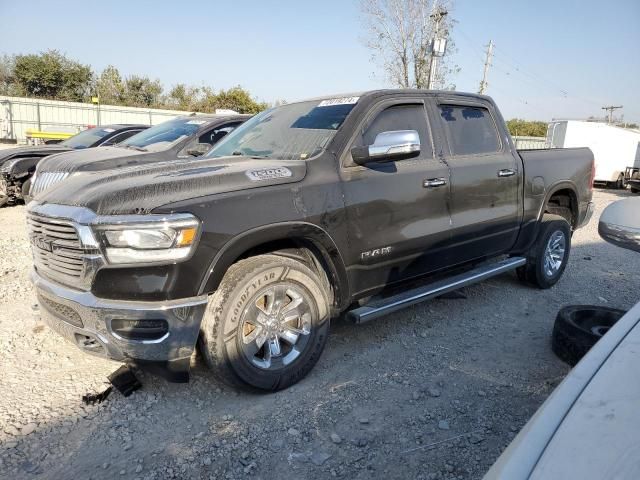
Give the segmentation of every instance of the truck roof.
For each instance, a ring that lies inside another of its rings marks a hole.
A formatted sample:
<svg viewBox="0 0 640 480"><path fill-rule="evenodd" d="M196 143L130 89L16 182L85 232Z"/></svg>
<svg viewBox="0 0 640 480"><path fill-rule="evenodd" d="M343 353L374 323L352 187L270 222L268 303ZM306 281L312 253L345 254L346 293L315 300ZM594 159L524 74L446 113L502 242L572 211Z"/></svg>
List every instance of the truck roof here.
<svg viewBox="0 0 640 480"><path fill-rule="evenodd" d="M220 114L195 113L190 114L186 113L187 114L179 116L175 118L195 118L207 120L212 121L220 119L235 118L241 119L242 118L249 118L253 116L252 114L232 114L228 113Z"/></svg>
<svg viewBox="0 0 640 480"><path fill-rule="evenodd" d="M455 91L443 90L411 89L375 89L377 90L361 91L357 92L341 93L298 100L290 103L299 103L309 101L320 101L338 98L357 97L363 98L368 97L374 97L392 94L397 95L406 95L408 96L418 94L446 95L451 96L459 96L467 98L474 98L486 100L491 98L490 97L476 93Z"/></svg>

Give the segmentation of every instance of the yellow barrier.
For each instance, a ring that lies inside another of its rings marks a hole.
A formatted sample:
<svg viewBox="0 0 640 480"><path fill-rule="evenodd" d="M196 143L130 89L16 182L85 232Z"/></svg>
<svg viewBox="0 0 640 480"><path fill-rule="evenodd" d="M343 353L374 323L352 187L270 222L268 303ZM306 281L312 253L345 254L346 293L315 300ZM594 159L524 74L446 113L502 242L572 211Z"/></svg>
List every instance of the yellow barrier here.
<svg viewBox="0 0 640 480"><path fill-rule="evenodd" d="M27 130L26 135L27 139L33 139L56 140L65 140L76 134L73 133L61 132L52 132L32 130Z"/></svg>

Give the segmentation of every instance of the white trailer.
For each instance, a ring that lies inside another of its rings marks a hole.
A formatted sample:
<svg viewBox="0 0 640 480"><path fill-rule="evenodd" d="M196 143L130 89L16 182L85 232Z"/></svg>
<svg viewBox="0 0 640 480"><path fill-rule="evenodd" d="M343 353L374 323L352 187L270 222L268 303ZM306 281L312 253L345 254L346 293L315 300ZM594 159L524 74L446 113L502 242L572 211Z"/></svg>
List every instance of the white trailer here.
<svg viewBox="0 0 640 480"><path fill-rule="evenodd" d="M596 122L564 120L552 122L548 125L547 136L547 144L553 148L589 147L594 155L596 171L595 176L595 182L624 189L625 183L625 171L629 168L640 168L640 132Z"/></svg>

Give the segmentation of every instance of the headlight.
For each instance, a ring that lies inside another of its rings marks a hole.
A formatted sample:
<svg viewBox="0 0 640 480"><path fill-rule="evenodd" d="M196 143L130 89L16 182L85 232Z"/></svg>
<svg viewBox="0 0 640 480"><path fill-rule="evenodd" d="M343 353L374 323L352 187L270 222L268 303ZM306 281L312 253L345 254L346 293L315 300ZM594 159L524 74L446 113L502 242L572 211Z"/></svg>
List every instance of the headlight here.
<svg viewBox="0 0 640 480"><path fill-rule="evenodd" d="M174 263L189 258L192 254L199 236L200 223L197 218L189 214L177 214L173 215L154 215L123 217L101 217L94 228L102 243L107 260L110 264L167 263Z"/></svg>

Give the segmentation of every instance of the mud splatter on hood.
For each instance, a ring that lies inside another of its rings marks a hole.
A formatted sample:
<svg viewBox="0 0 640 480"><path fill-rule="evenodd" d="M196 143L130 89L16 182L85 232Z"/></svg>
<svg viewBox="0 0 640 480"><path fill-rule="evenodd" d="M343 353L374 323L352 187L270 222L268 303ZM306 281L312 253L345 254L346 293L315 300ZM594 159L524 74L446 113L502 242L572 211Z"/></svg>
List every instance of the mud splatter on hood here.
<svg viewBox="0 0 640 480"><path fill-rule="evenodd" d="M88 172L106 170L145 163L168 160L166 156L162 156L162 152L142 152L132 149L117 147L107 146L103 147L77 150L70 151L49 157L38 166L38 173L51 172L69 172L86 171Z"/></svg>
<svg viewBox="0 0 640 480"><path fill-rule="evenodd" d="M216 194L280 184L297 182L303 179L306 173L306 163L302 161L288 161L273 159L258 159L247 157L226 157L207 159L180 159L106 171L90 172L72 175L55 187L37 196L38 203L46 203L81 206L89 208L100 215L117 214L147 213L158 207L172 203Z"/></svg>

